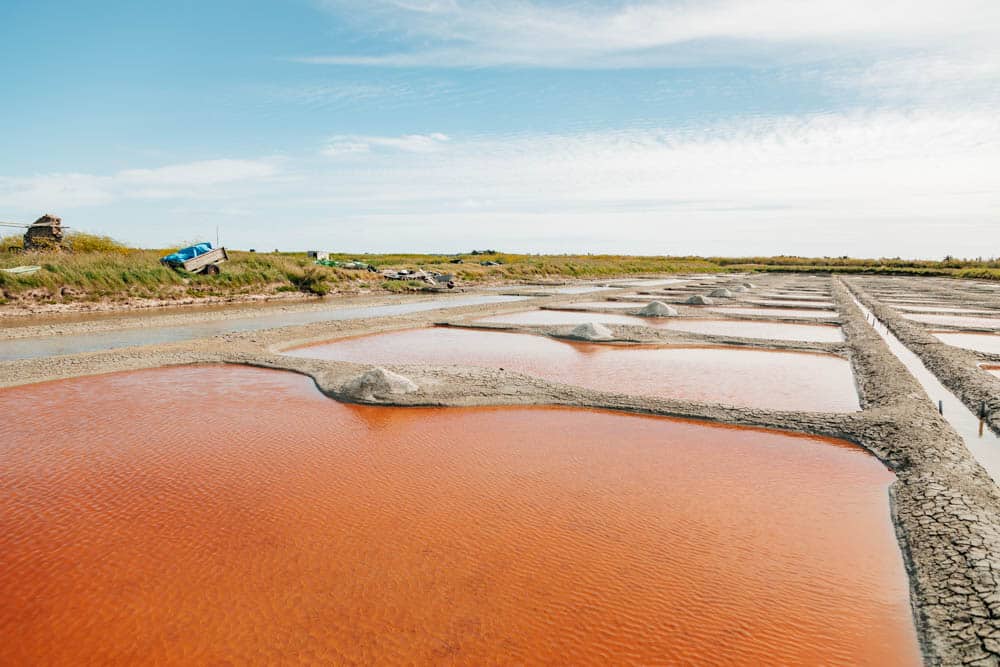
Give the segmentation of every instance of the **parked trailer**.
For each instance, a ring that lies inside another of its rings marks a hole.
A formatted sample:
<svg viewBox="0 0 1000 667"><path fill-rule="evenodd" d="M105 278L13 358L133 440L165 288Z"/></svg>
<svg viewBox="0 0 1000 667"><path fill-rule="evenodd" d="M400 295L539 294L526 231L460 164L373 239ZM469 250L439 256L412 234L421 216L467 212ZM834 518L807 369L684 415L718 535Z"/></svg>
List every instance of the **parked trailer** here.
<svg viewBox="0 0 1000 667"><path fill-rule="evenodd" d="M183 249L175 253L162 258L160 262L175 269L180 268L192 273L200 273L208 275L218 275L221 271L219 264L229 260L227 250L223 247L212 249L210 244L205 243Z"/></svg>
<svg viewBox="0 0 1000 667"><path fill-rule="evenodd" d="M215 249L184 262L182 267L186 270L193 273L202 273L208 275L218 275L221 271L219 264L228 260L228 254L225 247Z"/></svg>

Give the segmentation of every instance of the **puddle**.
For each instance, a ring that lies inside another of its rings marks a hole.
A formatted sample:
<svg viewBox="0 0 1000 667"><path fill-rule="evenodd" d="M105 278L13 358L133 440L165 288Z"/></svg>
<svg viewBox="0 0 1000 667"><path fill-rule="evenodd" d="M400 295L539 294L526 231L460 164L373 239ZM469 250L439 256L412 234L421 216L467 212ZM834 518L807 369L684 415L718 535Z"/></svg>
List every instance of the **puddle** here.
<svg viewBox="0 0 1000 667"><path fill-rule="evenodd" d="M189 325L142 328L84 334L0 340L0 361L73 354L100 350L192 340L227 333L250 331L319 322L402 315L443 308L451 308L483 304L497 304L523 300L528 297L488 295L484 296L452 297L381 306L333 308L325 310L283 312L255 317L195 323Z"/></svg>
<svg viewBox="0 0 1000 667"><path fill-rule="evenodd" d="M989 366L983 365L985 366L981 366L982 369L996 376L1000 376L1000 366Z"/></svg>
<svg viewBox="0 0 1000 667"><path fill-rule="evenodd" d="M685 319L671 319L666 322L665 328L682 331L714 335L780 340L786 340L820 342L840 342L844 340L840 327L827 325L818 325L739 320Z"/></svg>
<svg viewBox="0 0 1000 667"><path fill-rule="evenodd" d="M887 344L890 349L902 362L921 385L928 397L935 406L940 402L943 407L942 414L964 441L966 446L995 482L1000 483L1000 438L981 422L976 414L969 410L962 401L940 382L937 378L923 363L917 355L910 350L878 320L872 316L875 322L874 328ZM855 298L855 303L866 316L871 316L871 312Z"/></svg>
<svg viewBox="0 0 1000 667"><path fill-rule="evenodd" d="M652 279L648 280L640 280L625 282L615 282L616 285L627 287L651 287L674 284L678 284L687 282L691 282L691 279Z"/></svg>
<svg viewBox="0 0 1000 667"><path fill-rule="evenodd" d="M553 288L546 288L541 291L550 293L561 294L582 294L613 289L611 286L568 286Z"/></svg>
<svg viewBox="0 0 1000 667"><path fill-rule="evenodd" d="M942 332L932 332L934 336L943 342L950 345L980 352L1000 354L1000 335L984 333Z"/></svg>
<svg viewBox="0 0 1000 667"><path fill-rule="evenodd" d="M374 364L462 365L499 368L598 390L787 410L836 411L850 412L860 408L849 362L831 355L725 347L689 346L630 346L569 342L536 335L440 327L432 327L356 337L297 349L288 353L295 356Z"/></svg>
<svg viewBox="0 0 1000 667"><path fill-rule="evenodd" d="M965 327L986 328L1000 328L1000 318L967 317L963 316L936 315L926 314L906 314L902 315L907 319L929 324L948 325Z"/></svg>
<svg viewBox="0 0 1000 667"><path fill-rule="evenodd" d="M780 317L813 318L837 318L837 311L829 310L822 310L775 308L729 307L712 307L705 310L707 310L724 314L733 314L758 315Z"/></svg>
<svg viewBox="0 0 1000 667"><path fill-rule="evenodd" d="M524 293L530 292L540 294L584 294L594 292L610 290L615 288L602 283L597 285L548 286L535 284L519 285L512 285L486 288L487 290L498 291L514 291Z"/></svg>
<svg viewBox="0 0 1000 667"><path fill-rule="evenodd" d="M607 412L550 408L410 409L342 405L320 396L308 378L256 368L184 367L62 381L0 391L4 474L0 625L0 664L178 663L183 664L315 663L320 664L832 664L920 665L908 597L909 588L890 519L886 492L893 475L862 450L834 440Z"/></svg>
<svg viewBox="0 0 1000 667"><path fill-rule="evenodd" d="M649 300L642 302L603 301L579 302L567 305L567 307L578 308L604 308L627 309L637 310L641 308L649 302Z"/></svg>
<svg viewBox="0 0 1000 667"><path fill-rule="evenodd" d="M791 308L800 307L805 309L820 308L834 309L834 304L828 300L761 300L752 302L756 305L771 307Z"/></svg>
<svg viewBox="0 0 1000 667"><path fill-rule="evenodd" d="M564 325L594 322L613 324L644 326L652 326L651 321L640 317L611 313L607 313L549 310L532 310L491 316L475 319L474 322L487 323L499 323L529 326L556 325ZM632 308L637 309L643 306L634 304Z"/></svg>

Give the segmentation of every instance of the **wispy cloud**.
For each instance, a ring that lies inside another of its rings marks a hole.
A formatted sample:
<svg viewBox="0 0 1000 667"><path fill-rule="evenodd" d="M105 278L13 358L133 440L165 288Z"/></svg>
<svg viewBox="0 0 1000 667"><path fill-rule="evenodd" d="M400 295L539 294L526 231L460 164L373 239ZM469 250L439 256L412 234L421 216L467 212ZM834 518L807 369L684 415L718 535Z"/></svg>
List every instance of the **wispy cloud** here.
<svg viewBox="0 0 1000 667"><path fill-rule="evenodd" d="M254 247L306 247L336 238L336 246L361 250L451 250L486 244L531 251L608 251L743 254L777 253L936 256L989 254L982 244L995 228L1000 207L1000 116L984 110L930 110L903 112L880 111L736 120L679 131L662 129L495 136L430 135L336 138L324 146L359 147L351 159L334 159L314 153L288 157L277 166L272 160L251 161L242 169L225 166L230 178L206 176L206 163L124 171L110 176L74 174L0 180L0 206L27 205L26 216L50 209L62 212L63 201L94 211L93 218L132 201L171 193L173 210L244 210L226 234L232 244ZM139 239L155 245L198 233L198 221L170 219L160 225L170 236ZM154 232L126 224L122 237ZM155 218L161 207L143 206L144 214Z"/></svg>
<svg viewBox="0 0 1000 667"><path fill-rule="evenodd" d="M447 135L439 133L415 134L395 136L336 135L330 138L327 144L321 149L321 153L329 157L372 152L377 151L415 153L427 153L437 151L451 140Z"/></svg>
<svg viewBox="0 0 1000 667"><path fill-rule="evenodd" d="M275 177L279 171L279 160L270 158L258 160L224 159L198 161L147 168L123 170L111 175L101 175L70 173L55 173L13 178L0 178L0 205L29 212L69 207L92 206L128 199L186 198L190 199L218 197L225 186L252 182L259 183Z"/></svg>
<svg viewBox="0 0 1000 667"><path fill-rule="evenodd" d="M832 49L849 50L852 54L935 50L960 44L964 48L997 50L996 25L1000 25L1000 4L992 0L954 0L945 6L938 0L840 0L836 2L804 2L800 0L704 0L696 3L671 0L636 2L541 3L524 0L499 3L483 0L371 0L362 8L347 0L326 0L320 4L364 28L395 36L402 47L396 52L372 54L337 53L301 57L302 62L353 65L464 67L514 65L549 67L636 67L684 64L742 64L755 59L773 63L775 59L829 57Z"/></svg>

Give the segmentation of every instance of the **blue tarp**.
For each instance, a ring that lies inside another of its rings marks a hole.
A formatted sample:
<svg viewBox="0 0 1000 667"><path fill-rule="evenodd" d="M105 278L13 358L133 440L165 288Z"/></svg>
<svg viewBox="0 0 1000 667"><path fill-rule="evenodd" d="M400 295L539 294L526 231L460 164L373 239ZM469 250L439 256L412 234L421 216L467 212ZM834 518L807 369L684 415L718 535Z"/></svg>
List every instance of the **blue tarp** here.
<svg viewBox="0 0 1000 667"><path fill-rule="evenodd" d="M162 257L160 261L167 264L174 265L181 265L186 261L198 256L206 253L212 250L212 243L201 243L189 247L183 248L172 254Z"/></svg>

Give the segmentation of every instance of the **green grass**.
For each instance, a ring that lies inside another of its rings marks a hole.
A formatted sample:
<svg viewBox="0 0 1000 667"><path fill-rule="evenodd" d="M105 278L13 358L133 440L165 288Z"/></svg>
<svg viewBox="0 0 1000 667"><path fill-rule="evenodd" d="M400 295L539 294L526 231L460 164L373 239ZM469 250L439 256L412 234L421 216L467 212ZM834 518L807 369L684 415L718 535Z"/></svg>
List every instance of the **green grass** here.
<svg viewBox="0 0 1000 667"><path fill-rule="evenodd" d="M419 281L386 281L379 273L317 266L302 253L253 253L233 251L219 276L204 276L175 271L159 264L159 258L173 249L145 250L129 248L107 237L75 234L68 237L74 252L21 253L19 236L0 237L0 269L32 263L43 266L41 272L17 276L0 272L0 288L4 302L22 297L37 300L74 299L179 298L289 292L319 295L363 289L390 292L421 291L427 286ZM569 279L609 279L636 275L732 271L850 273L940 276L1000 280L1000 260L929 260L779 257L710 258L690 257L599 255L535 255L496 253L487 255L335 254L330 258L343 261L356 259L379 268L418 269L454 274L460 284ZM481 266L482 261L500 262L498 266ZM460 264L450 263L456 256L464 261Z"/></svg>

